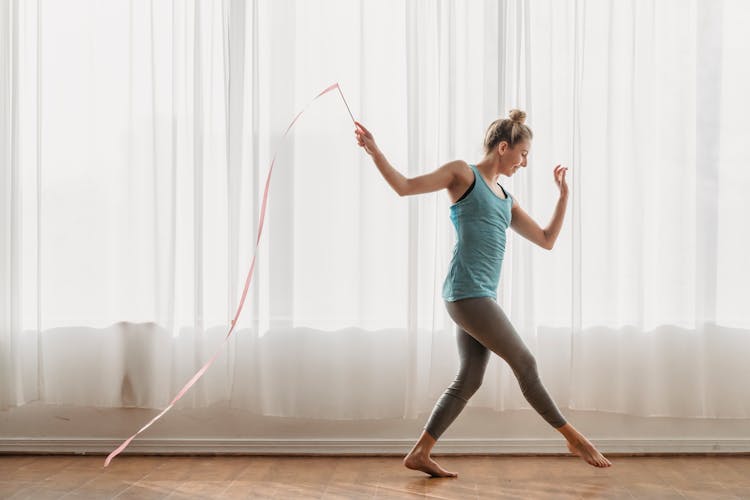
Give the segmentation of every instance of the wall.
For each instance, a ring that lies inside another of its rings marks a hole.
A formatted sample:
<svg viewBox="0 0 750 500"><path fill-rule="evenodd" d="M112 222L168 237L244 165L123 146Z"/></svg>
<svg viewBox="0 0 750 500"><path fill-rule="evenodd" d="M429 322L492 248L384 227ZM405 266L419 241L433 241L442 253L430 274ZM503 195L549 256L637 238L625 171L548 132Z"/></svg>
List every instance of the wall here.
<svg viewBox="0 0 750 500"><path fill-rule="evenodd" d="M426 413L415 420L401 419L358 421L321 421L257 416L219 404L209 408L191 409L172 409L131 443L125 452L158 453L329 453L352 454L404 454L409 451L427 418ZM37 452L108 453L158 413L158 409L82 408L36 403L0 412L0 452ZM750 452L750 419L682 419L658 417L643 418L611 413L562 410L567 419L605 453ZM433 453L568 453L562 436L531 410L495 412L487 409L467 407L439 441Z"/></svg>

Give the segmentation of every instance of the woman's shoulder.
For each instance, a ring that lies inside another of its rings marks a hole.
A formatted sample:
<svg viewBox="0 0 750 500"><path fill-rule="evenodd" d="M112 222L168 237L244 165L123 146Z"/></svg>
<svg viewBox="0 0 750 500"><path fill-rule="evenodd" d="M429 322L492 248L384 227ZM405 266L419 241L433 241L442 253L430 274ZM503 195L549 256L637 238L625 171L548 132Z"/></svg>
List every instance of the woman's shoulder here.
<svg viewBox="0 0 750 500"><path fill-rule="evenodd" d="M461 180L470 184L474 179L474 174L471 165L467 162L463 160L455 160L454 162L456 166L456 174Z"/></svg>
<svg viewBox="0 0 750 500"><path fill-rule="evenodd" d="M451 163L453 167L454 175L454 180L448 189L451 203L456 203L462 199L475 181L475 175L470 165L466 162L462 160L456 160Z"/></svg>

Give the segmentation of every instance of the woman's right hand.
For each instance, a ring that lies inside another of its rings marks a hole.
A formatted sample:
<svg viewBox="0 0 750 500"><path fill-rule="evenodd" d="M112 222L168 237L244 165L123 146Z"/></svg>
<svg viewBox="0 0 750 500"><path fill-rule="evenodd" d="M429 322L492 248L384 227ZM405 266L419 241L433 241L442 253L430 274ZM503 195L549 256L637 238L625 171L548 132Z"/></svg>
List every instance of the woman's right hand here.
<svg viewBox="0 0 750 500"><path fill-rule="evenodd" d="M363 147L368 154L372 156L378 149L372 134L359 122L355 121L355 135L357 139L359 145Z"/></svg>

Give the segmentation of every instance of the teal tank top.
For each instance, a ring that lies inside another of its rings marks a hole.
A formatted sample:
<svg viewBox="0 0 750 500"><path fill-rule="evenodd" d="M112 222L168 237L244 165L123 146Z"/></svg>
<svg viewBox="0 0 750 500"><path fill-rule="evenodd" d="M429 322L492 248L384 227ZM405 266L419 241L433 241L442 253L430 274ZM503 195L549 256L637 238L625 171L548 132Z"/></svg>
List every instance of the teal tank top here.
<svg viewBox="0 0 750 500"><path fill-rule="evenodd" d="M507 198L502 199L487 185L475 165L470 165L475 177L473 185L462 198L450 206L450 217L456 231L456 241L448 271L443 284L442 296L444 300L452 302L460 299L474 297L488 297L497 298L497 290L506 242L506 230L511 221L512 197L500 186Z"/></svg>

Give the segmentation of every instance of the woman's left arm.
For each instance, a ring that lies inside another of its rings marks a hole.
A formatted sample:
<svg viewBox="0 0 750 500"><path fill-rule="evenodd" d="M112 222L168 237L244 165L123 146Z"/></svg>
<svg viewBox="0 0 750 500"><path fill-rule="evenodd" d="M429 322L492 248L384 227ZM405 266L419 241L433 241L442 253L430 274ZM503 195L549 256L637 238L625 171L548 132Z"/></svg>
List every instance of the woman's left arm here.
<svg viewBox="0 0 750 500"><path fill-rule="evenodd" d="M565 181L565 175L568 168L557 165L554 170L554 175L555 181L560 191L560 195L552 219L547 227L543 229L522 209L515 198L513 198L511 227L520 235L543 248L550 250L552 249L561 229L566 209L568 194L568 187Z"/></svg>

